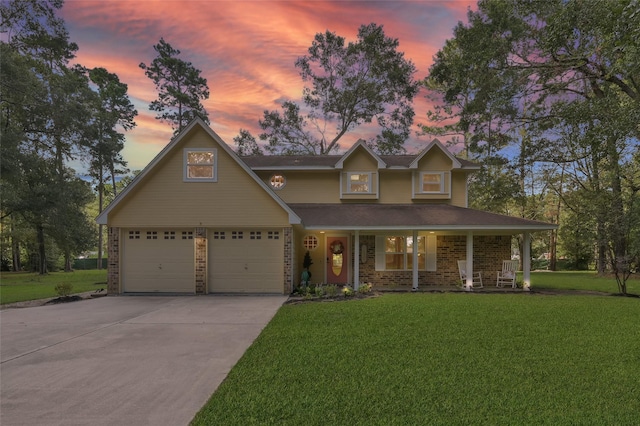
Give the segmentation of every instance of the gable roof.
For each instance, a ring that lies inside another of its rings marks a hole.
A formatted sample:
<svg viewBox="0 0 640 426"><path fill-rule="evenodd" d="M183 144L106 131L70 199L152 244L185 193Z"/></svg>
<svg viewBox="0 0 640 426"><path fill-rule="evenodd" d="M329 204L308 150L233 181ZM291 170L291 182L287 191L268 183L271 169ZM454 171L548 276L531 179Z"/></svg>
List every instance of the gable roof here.
<svg viewBox="0 0 640 426"><path fill-rule="evenodd" d="M244 171L283 209L288 213L290 224L298 224L302 221L297 215L283 200L270 190L266 184L251 170L245 162L241 161L237 154L200 118L195 118L159 152L156 156L133 180L96 218L97 224L107 224L108 215L116 206L124 200L127 196L150 172L169 153L197 126L201 127Z"/></svg>
<svg viewBox="0 0 640 426"><path fill-rule="evenodd" d="M433 149L440 149L452 162L454 168L461 168L462 164L458 160L457 158L450 153L438 139L433 139L425 148L421 153L419 153L409 166L409 168L414 169L418 168L418 165L420 161L427 153Z"/></svg>
<svg viewBox="0 0 640 426"><path fill-rule="evenodd" d="M344 162L359 148L364 149L377 163L378 168L385 168L386 164L366 143L364 139L359 139L335 164L335 169L343 169Z"/></svg>
<svg viewBox="0 0 640 426"><path fill-rule="evenodd" d="M557 225L536 221L445 204L346 204L289 204L301 219L305 229L366 230L405 230L410 229L440 231L502 231L506 233L528 231L538 231L556 229Z"/></svg>
<svg viewBox="0 0 640 426"><path fill-rule="evenodd" d="M365 144L361 145L357 142L345 155L267 155L247 156L239 157L253 170L333 170L342 168L344 160L353 152L355 147L362 146L370 152L378 162L378 168L395 169L409 169L415 161L416 165L424 155L436 145L451 159L453 164L460 169L467 170L477 170L480 168L478 164L471 161L453 156L436 138L425 149L418 154L392 155L377 155Z"/></svg>

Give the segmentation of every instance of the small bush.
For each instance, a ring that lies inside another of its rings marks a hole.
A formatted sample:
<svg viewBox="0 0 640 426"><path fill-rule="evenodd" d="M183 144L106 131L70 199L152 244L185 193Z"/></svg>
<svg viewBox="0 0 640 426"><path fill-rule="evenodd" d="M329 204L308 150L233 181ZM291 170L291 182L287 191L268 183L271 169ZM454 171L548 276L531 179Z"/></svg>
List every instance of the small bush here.
<svg viewBox="0 0 640 426"><path fill-rule="evenodd" d="M327 285L323 288L325 289L325 293L328 297L332 298L338 295L338 287L335 285Z"/></svg>
<svg viewBox="0 0 640 426"><path fill-rule="evenodd" d="M320 284L318 284L315 288L314 292L316 297L322 297L326 294L325 293L323 286Z"/></svg>
<svg viewBox="0 0 640 426"><path fill-rule="evenodd" d="M66 297L70 295L72 293L73 289L73 285L69 283L58 283L54 288L55 292L61 297Z"/></svg>
<svg viewBox="0 0 640 426"><path fill-rule="evenodd" d="M358 289L358 293L363 294L367 294L371 292L372 290L372 285L371 283L367 283L365 284L361 284Z"/></svg>
<svg viewBox="0 0 640 426"><path fill-rule="evenodd" d="M344 296L345 297L349 297L354 295L354 291L353 288L347 285L345 285L342 289L342 293Z"/></svg>

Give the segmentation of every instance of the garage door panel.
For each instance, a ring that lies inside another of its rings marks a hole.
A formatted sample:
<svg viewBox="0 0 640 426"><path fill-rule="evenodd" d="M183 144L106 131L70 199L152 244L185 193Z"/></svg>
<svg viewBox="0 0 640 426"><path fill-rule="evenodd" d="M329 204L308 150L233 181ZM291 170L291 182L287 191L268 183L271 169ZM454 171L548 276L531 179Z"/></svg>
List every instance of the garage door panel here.
<svg viewBox="0 0 640 426"><path fill-rule="evenodd" d="M281 237L283 233L279 230L250 230L213 231L208 234L213 236L209 241L209 292L240 293L276 293L281 294L283 290L284 264L284 243ZM236 236L235 240L231 236Z"/></svg>
<svg viewBox="0 0 640 426"><path fill-rule="evenodd" d="M125 230L123 242L123 292L160 292L195 293L194 239L181 239L182 230Z"/></svg>

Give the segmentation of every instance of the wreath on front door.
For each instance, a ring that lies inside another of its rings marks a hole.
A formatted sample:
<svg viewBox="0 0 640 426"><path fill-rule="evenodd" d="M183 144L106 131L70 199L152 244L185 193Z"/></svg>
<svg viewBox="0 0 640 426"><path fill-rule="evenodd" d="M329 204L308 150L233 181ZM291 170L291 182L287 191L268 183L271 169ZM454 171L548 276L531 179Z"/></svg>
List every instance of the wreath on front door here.
<svg viewBox="0 0 640 426"><path fill-rule="evenodd" d="M342 254L344 250L344 249L343 245L341 241L335 241L331 244L330 248L332 253L337 255L338 254Z"/></svg>

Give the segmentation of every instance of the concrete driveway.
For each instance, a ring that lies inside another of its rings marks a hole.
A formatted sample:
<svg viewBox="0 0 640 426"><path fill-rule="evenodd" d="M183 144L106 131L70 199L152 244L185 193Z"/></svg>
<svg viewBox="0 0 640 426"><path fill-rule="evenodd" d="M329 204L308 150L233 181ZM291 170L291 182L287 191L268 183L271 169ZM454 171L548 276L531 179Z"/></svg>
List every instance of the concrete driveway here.
<svg viewBox="0 0 640 426"><path fill-rule="evenodd" d="M156 296L108 297L63 304L0 311L0 422L3 426L29 425L187 425L284 302L286 296L216 296L182 297Z"/></svg>

